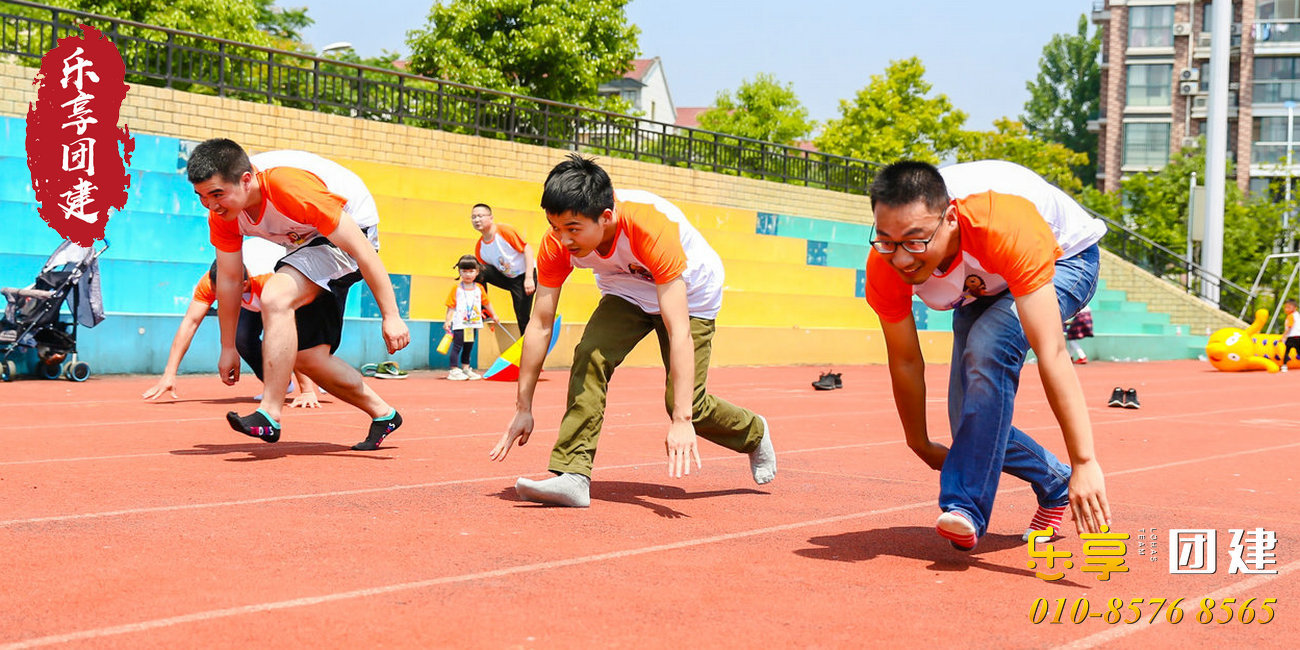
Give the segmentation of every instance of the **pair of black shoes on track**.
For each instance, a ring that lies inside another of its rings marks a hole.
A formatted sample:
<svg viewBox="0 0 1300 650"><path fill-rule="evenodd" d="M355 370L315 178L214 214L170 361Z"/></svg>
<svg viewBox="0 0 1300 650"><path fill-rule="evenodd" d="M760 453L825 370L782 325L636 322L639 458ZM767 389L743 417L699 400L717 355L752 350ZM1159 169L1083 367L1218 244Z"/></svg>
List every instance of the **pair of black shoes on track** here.
<svg viewBox="0 0 1300 650"><path fill-rule="evenodd" d="M827 390L842 389L842 384L841 373L833 373L828 371L820 376L819 379L811 384L817 390Z"/></svg>
<svg viewBox="0 0 1300 650"><path fill-rule="evenodd" d="M1119 407L1131 409L1137 409L1141 408L1135 388L1130 388L1126 390L1120 387L1115 387L1108 402L1108 407Z"/></svg>

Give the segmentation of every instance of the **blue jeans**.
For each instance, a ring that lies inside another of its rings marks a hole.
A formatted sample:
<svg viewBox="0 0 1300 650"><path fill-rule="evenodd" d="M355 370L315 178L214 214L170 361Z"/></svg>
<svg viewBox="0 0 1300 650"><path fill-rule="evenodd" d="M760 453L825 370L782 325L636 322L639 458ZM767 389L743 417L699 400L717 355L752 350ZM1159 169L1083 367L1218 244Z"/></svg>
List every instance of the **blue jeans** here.
<svg viewBox="0 0 1300 650"><path fill-rule="evenodd" d="M1030 483L1041 506L1054 507L1068 504L1068 483L1072 470L1026 434L1012 425L1013 408L1021 371L1030 348L1009 290L955 309L953 320L954 343L949 388L949 412L953 441L941 471L939 505L943 511L958 510L969 516L980 536L986 533L1001 471ZM1090 301L1096 289L1099 270L1099 249L1095 245L1071 257L1057 261L1053 280L1064 323Z"/></svg>

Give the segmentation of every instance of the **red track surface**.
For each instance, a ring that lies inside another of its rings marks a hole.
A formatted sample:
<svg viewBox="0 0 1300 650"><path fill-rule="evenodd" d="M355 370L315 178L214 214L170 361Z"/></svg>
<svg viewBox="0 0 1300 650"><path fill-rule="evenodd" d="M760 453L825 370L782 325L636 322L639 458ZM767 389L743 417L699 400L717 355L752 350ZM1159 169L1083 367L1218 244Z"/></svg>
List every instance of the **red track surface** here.
<svg viewBox="0 0 1300 650"><path fill-rule="evenodd" d="M496 465L486 455L511 415L514 384L440 381L440 373L414 373L407 381L370 381L404 413L405 425L376 453L347 449L364 436L364 416L333 399L320 411L289 413L280 444L258 443L229 431L222 413L253 408L254 381L229 390L212 377L183 377L177 403L148 403L138 399L151 378L94 378L86 383L28 380L0 386L0 647L548 647L890 647L935 641L951 647L1281 647L1300 632L1300 515L1296 514L1300 457L1300 376L1216 372L1197 362L1087 365L1081 369L1117 530L1131 534L1125 572L1103 582L1083 570L1082 544L1071 524L1056 548L1074 553L1075 565L1059 583L1036 579L1020 536L1034 509L1032 492L1006 476L989 533L972 555L957 552L935 534L937 476L903 445L884 367L845 368L843 391L814 392L812 368L727 368L712 371L713 392L768 416L779 457L779 478L765 487L752 484L745 457L702 442L703 468L682 481L666 477L661 370L623 369L614 381L588 509L549 508L518 502L512 487L517 475L543 476L563 404L566 374L547 372L536 397L538 429L530 443ZM1183 621L1172 625L1143 603L1141 623L1073 622L1034 624L1029 612L1036 599L1088 599L1092 611L1105 611L1109 598L1182 598ZM1217 530L1216 575L1170 574L1167 532L1174 528ZM1229 574L1230 528L1274 530L1277 575ZM1015 422L1062 456L1064 447L1033 369L1025 372ZM1197 623L1204 596L1244 600L1276 598L1272 623ZM932 431L945 432L946 366L930 367ZM1138 387L1142 410L1107 409L1104 402L1115 385ZM1137 554L1136 534L1158 528L1157 562Z"/></svg>

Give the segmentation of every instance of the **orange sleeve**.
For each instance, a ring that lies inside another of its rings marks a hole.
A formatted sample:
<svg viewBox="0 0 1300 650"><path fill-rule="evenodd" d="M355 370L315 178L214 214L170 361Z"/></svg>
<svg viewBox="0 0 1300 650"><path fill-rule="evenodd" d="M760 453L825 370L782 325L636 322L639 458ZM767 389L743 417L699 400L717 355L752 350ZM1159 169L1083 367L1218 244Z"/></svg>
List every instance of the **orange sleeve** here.
<svg viewBox="0 0 1300 650"><path fill-rule="evenodd" d="M304 170L287 167L277 167L262 173L264 181L262 187L266 199L272 202L284 215L297 222L314 226L323 235L328 236L337 228L346 199L336 194L331 193L320 178Z"/></svg>
<svg viewBox="0 0 1300 650"><path fill-rule="evenodd" d="M656 284L664 284L680 277L687 267L686 255L681 242L679 226L653 207L646 205L618 204L617 213L622 224L627 230L633 254L650 272Z"/></svg>
<svg viewBox="0 0 1300 650"><path fill-rule="evenodd" d="M446 302L446 306L451 309L454 309L456 306L456 299L457 285L453 285L451 288Z"/></svg>
<svg viewBox="0 0 1300 650"><path fill-rule="evenodd" d="M208 218L208 222L210 233L210 242L221 252L238 252L242 250L243 237L239 230L237 221L225 221L215 214L210 212Z"/></svg>
<svg viewBox="0 0 1300 650"><path fill-rule="evenodd" d="M1004 277L1013 296L1024 296L1050 283L1053 279L1056 261L1063 253L1047 222L1031 201L1019 196L989 191L957 200L959 207L969 220L970 229L962 231L962 243L989 271Z"/></svg>
<svg viewBox="0 0 1300 650"><path fill-rule="evenodd" d="M486 261L482 258L481 253L482 240L481 238L476 241L475 246L475 250L474 255L480 265L485 265Z"/></svg>
<svg viewBox="0 0 1300 650"><path fill-rule="evenodd" d="M274 274L273 272L250 277L250 290L251 294L260 298L265 285Z"/></svg>
<svg viewBox="0 0 1300 650"><path fill-rule="evenodd" d="M913 293L911 288L878 252L873 249L869 252L866 267L865 297L868 303L883 321L893 323L900 322L911 314L912 297Z"/></svg>
<svg viewBox="0 0 1300 650"><path fill-rule="evenodd" d="M553 232L549 232L543 237L537 257L536 268L539 283L543 286L551 288L559 288L567 278L573 268L569 252L562 246Z"/></svg>
<svg viewBox="0 0 1300 650"><path fill-rule="evenodd" d="M196 285L193 294L193 300L205 303L209 305L215 303L217 299L213 285L207 273L204 273L199 281Z"/></svg>
<svg viewBox="0 0 1300 650"><path fill-rule="evenodd" d="M498 231L497 234L503 238L511 247L518 252L524 252L526 243L518 231L514 227L504 224L497 224Z"/></svg>

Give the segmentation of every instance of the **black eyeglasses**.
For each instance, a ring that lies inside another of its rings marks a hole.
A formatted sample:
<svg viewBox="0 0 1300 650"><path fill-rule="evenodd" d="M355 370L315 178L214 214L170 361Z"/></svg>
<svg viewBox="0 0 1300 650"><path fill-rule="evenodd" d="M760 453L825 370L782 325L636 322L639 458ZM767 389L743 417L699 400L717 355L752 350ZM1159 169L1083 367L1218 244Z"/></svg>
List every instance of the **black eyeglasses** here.
<svg viewBox="0 0 1300 650"><path fill-rule="evenodd" d="M909 253L914 254L926 253L929 244L937 234L939 228L942 224L943 219L947 213L947 209L939 215L939 222L930 236L925 239L910 239L902 241L882 240L875 240L870 242L872 247L878 252L882 254L893 254L900 246Z"/></svg>

